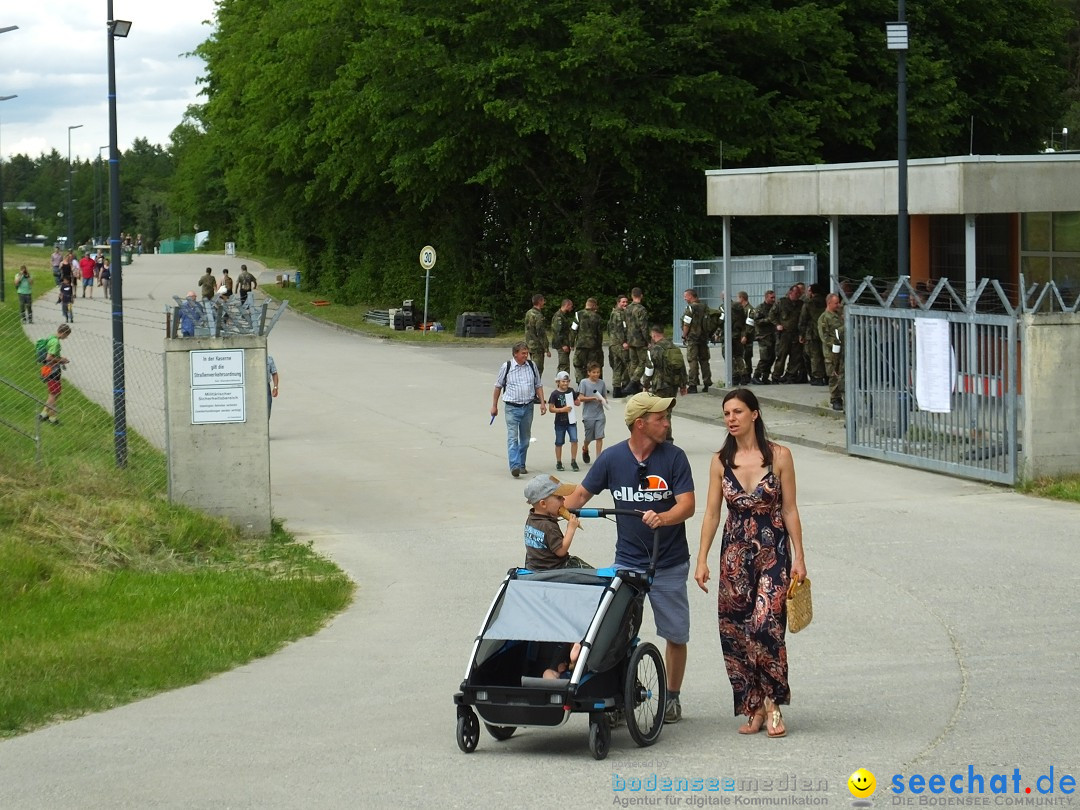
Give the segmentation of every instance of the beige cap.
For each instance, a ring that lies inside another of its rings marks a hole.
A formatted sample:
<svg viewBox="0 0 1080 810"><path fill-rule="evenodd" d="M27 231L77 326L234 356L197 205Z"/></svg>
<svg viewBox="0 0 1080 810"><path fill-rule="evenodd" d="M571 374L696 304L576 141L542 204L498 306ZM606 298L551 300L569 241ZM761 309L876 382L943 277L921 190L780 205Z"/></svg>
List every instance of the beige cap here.
<svg viewBox="0 0 1080 810"><path fill-rule="evenodd" d="M625 423L630 427L636 419L650 413L664 412L674 407L676 401L674 397L662 398L648 392L642 392L634 395L627 402L625 408Z"/></svg>

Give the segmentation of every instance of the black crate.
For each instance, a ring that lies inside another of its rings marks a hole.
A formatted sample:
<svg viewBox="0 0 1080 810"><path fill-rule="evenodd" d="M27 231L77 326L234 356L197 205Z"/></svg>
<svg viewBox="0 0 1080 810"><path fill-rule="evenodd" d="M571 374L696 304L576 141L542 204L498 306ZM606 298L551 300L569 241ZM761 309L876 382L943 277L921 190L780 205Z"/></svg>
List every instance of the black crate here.
<svg viewBox="0 0 1080 810"><path fill-rule="evenodd" d="M476 312L467 312L459 315L456 322L455 335L459 337L484 337L495 336L492 316L488 313Z"/></svg>

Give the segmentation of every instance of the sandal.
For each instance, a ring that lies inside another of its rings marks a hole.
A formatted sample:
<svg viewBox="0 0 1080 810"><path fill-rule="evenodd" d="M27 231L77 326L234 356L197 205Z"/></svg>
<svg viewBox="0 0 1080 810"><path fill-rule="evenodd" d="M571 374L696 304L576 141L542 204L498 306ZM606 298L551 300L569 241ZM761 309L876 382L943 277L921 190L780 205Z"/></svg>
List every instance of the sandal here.
<svg viewBox="0 0 1080 810"><path fill-rule="evenodd" d="M786 736L787 732L780 709L775 702L771 702L772 709L766 707L766 727L767 735L771 738L778 738Z"/></svg>
<svg viewBox="0 0 1080 810"><path fill-rule="evenodd" d="M766 719L766 715L764 709L749 716L746 723L738 728L738 733L745 735L755 734L759 732L764 724Z"/></svg>

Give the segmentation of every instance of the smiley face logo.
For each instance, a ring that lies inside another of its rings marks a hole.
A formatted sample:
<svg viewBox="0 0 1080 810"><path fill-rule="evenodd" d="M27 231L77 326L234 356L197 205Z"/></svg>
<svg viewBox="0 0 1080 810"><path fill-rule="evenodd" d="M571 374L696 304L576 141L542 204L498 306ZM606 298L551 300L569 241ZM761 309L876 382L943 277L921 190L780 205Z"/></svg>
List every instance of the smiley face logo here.
<svg viewBox="0 0 1080 810"><path fill-rule="evenodd" d="M857 798L868 798L875 792L876 786L876 781L874 775L869 771L864 768L860 768L849 776L848 784L849 790L852 795Z"/></svg>

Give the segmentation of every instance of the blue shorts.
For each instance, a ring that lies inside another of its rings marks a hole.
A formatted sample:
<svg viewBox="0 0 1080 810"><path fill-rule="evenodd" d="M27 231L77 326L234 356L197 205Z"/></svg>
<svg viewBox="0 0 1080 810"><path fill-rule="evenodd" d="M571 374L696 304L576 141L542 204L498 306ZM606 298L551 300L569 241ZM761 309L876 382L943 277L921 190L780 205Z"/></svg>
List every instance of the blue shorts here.
<svg viewBox="0 0 1080 810"><path fill-rule="evenodd" d="M678 644L687 644L690 636L690 615L687 588L690 562L688 558L684 563L656 570L648 598L652 608L657 635L667 641Z"/></svg>
<svg viewBox="0 0 1080 810"><path fill-rule="evenodd" d="M88 278L82 278L83 287L92 286L94 281L93 276Z"/></svg>
<svg viewBox="0 0 1080 810"><path fill-rule="evenodd" d="M578 441L577 424L569 424L565 425L555 424L555 445L560 447L565 444L565 440L568 434L571 443L575 443Z"/></svg>

